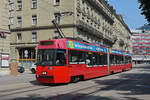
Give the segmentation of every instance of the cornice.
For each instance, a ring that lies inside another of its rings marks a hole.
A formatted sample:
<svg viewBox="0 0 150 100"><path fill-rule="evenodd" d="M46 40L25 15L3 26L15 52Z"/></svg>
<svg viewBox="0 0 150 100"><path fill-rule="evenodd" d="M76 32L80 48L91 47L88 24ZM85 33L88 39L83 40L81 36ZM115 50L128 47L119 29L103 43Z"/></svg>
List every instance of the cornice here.
<svg viewBox="0 0 150 100"><path fill-rule="evenodd" d="M52 25L48 26L49 25L45 26L38 26L24 27L12 28L11 31L12 32L24 31L28 31L39 30L52 29L56 28ZM59 25L60 28L66 28L75 27L75 25L73 24L65 24L63 25Z"/></svg>

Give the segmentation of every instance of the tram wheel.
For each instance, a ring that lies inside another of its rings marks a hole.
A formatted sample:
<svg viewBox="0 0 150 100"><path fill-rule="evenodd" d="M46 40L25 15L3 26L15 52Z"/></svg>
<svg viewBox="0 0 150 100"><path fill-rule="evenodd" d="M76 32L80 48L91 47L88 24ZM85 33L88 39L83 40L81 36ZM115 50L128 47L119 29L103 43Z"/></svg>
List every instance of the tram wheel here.
<svg viewBox="0 0 150 100"><path fill-rule="evenodd" d="M83 79L83 76L72 76L71 78L71 82L74 83L75 83Z"/></svg>

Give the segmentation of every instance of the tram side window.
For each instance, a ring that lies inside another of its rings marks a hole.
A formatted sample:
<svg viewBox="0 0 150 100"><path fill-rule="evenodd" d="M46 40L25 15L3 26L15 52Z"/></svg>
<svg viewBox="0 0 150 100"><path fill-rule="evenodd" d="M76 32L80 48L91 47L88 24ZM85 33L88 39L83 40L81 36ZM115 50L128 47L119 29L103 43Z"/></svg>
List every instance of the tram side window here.
<svg viewBox="0 0 150 100"><path fill-rule="evenodd" d="M116 64L116 59L115 55L110 55L110 64Z"/></svg>
<svg viewBox="0 0 150 100"><path fill-rule="evenodd" d="M86 55L86 64L90 66L95 65L106 65L107 63L107 55L105 54L100 53L96 53L88 52Z"/></svg>
<svg viewBox="0 0 150 100"><path fill-rule="evenodd" d="M127 56L125 58L125 63L127 64L132 62L132 58Z"/></svg>
<svg viewBox="0 0 150 100"><path fill-rule="evenodd" d="M107 65L107 54L99 53L99 63L97 64L102 65Z"/></svg>
<svg viewBox="0 0 150 100"><path fill-rule="evenodd" d="M120 60L121 58L120 62L121 64L125 63L123 61L123 56L120 56Z"/></svg>
<svg viewBox="0 0 150 100"><path fill-rule="evenodd" d="M96 65L103 65L101 61L102 57L101 59L101 53L96 53Z"/></svg>
<svg viewBox="0 0 150 100"><path fill-rule="evenodd" d="M129 62L131 63L132 62L132 58L130 56L129 58Z"/></svg>
<svg viewBox="0 0 150 100"><path fill-rule="evenodd" d="M115 55L116 60L116 64L119 64L119 56L117 55Z"/></svg>
<svg viewBox="0 0 150 100"><path fill-rule="evenodd" d="M122 64L122 56L118 55L116 55L116 63L118 64Z"/></svg>
<svg viewBox="0 0 150 100"><path fill-rule="evenodd" d="M69 50L69 59L68 57L69 61L69 64L74 63L85 63L85 52L81 51L73 50Z"/></svg>
<svg viewBox="0 0 150 100"><path fill-rule="evenodd" d="M56 65L66 65L66 50L57 50L56 53Z"/></svg>
<svg viewBox="0 0 150 100"><path fill-rule="evenodd" d="M92 59L95 59L93 58L92 57L92 52L87 52L86 55L86 65L90 65L88 66L93 65L93 63Z"/></svg>
<svg viewBox="0 0 150 100"><path fill-rule="evenodd" d="M93 53L92 56L92 65L103 65L102 60L102 55L104 54L98 53Z"/></svg>
<svg viewBox="0 0 150 100"><path fill-rule="evenodd" d="M80 63L84 63L85 65L85 52L81 51L79 51L78 54L78 62Z"/></svg>
<svg viewBox="0 0 150 100"><path fill-rule="evenodd" d="M98 65L106 65L107 63L107 55L102 53L99 53L99 60Z"/></svg>
<svg viewBox="0 0 150 100"><path fill-rule="evenodd" d="M116 55L116 63L119 64L123 64L123 56L119 55Z"/></svg>
<svg viewBox="0 0 150 100"><path fill-rule="evenodd" d="M102 57L102 61L103 65L107 65L107 54L103 54Z"/></svg>
<svg viewBox="0 0 150 100"><path fill-rule="evenodd" d="M128 57L126 55L125 60L126 65L128 62Z"/></svg>
<svg viewBox="0 0 150 100"><path fill-rule="evenodd" d="M69 53L69 59L68 59L70 64L70 62L77 62L78 58L78 54L77 51L73 50L70 50Z"/></svg>

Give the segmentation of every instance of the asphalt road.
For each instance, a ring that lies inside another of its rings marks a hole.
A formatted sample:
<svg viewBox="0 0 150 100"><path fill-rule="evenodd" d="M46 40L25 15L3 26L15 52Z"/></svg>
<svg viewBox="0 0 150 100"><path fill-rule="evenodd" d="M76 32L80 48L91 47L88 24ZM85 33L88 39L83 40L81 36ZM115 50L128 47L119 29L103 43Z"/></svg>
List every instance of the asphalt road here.
<svg viewBox="0 0 150 100"><path fill-rule="evenodd" d="M84 81L81 81L77 83L63 84L55 85L45 84L41 84L37 83L35 79L35 75L28 71L24 73L17 76L6 76L0 77L0 100L150 100L150 65L135 65L132 70L116 74L103 77L99 78L92 79Z"/></svg>

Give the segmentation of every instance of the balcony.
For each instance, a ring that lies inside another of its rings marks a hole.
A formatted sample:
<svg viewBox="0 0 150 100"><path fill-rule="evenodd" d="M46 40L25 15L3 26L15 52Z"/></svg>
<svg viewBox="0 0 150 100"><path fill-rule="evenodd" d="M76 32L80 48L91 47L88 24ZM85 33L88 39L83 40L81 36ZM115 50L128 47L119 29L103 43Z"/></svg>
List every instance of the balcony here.
<svg viewBox="0 0 150 100"><path fill-rule="evenodd" d="M115 43L118 39L116 35L113 35L112 38L113 43Z"/></svg>
<svg viewBox="0 0 150 100"><path fill-rule="evenodd" d="M100 32L91 26L81 20L78 20L76 25L78 29L79 28L81 30L85 31L86 32L97 36L101 38L103 38L103 33Z"/></svg>
<svg viewBox="0 0 150 100"><path fill-rule="evenodd" d="M105 40L111 44L114 44L116 42L117 38L116 36L112 36L112 37L106 35L104 36L104 40Z"/></svg>
<svg viewBox="0 0 150 100"><path fill-rule="evenodd" d="M125 44L123 40L121 38L119 41L119 45L122 46Z"/></svg>
<svg viewBox="0 0 150 100"><path fill-rule="evenodd" d="M131 39L131 37L129 36L127 36L127 39Z"/></svg>
<svg viewBox="0 0 150 100"><path fill-rule="evenodd" d="M79 13L82 13L82 11L80 7L78 7L76 8Z"/></svg>
<svg viewBox="0 0 150 100"><path fill-rule="evenodd" d="M94 28L83 21L82 20L78 20L77 22L77 26L76 24L77 28L90 34L92 34L100 38L102 38L111 44L114 44L116 42L117 38L116 36L112 36L112 37L105 35Z"/></svg>
<svg viewBox="0 0 150 100"><path fill-rule="evenodd" d="M108 9L106 12L106 9L101 6L98 1L94 0L87 0L85 1L90 2L88 3L92 6L98 11L103 14L104 17L108 19L107 20L112 24L114 23L114 20L110 13L113 13L111 12L109 13ZM108 12L107 13L107 11L108 11Z"/></svg>

